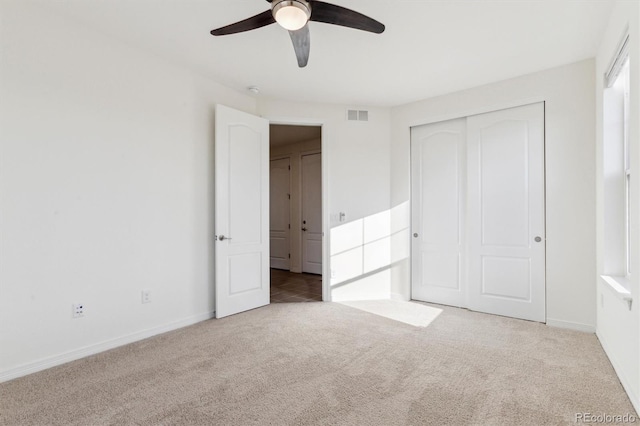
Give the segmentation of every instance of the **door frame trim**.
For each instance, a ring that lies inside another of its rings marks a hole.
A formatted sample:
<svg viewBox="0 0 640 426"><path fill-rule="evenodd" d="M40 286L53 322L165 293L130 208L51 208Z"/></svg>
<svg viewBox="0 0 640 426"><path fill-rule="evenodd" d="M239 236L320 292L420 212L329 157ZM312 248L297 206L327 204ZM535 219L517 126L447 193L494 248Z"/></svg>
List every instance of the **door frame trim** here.
<svg viewBox="0 0 640 426"><path fill-rule="evenodd" d="M323 234L322 249L322 297L323 301L327 302L331 301L331 295L329 283L330 258L329 253L330 242L329 221L329 182L328 169L329 160L328 149L328 131L326 121L310 118L272 117L265 116L270 125L316 126L321 127L321 146L320 150L321 158L322 212L322 230Z"/></svg>

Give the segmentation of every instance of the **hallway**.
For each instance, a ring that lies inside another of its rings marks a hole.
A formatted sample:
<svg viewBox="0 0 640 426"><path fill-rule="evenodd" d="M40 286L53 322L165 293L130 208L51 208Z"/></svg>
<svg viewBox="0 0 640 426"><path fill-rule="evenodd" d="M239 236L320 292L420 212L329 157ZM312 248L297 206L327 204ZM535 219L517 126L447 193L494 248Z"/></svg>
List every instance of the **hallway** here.
<svg viewBox="0 0 640 426"><path fill-rule="evenodd" d="M276 269L271 269L271 290L270 299L271 303L311 302L317 302L322 301L322 276L313 274L303 273L292 273L288 271Z"/></svg>

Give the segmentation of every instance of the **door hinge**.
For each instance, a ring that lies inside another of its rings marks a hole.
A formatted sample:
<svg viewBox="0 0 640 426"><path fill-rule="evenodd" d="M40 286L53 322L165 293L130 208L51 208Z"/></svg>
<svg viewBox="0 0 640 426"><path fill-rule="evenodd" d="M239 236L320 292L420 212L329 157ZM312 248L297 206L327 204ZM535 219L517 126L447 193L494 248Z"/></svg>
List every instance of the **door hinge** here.
<svg viewBox="0 0 640 426"><path fill-rule="evenodd" d="M289 201L291 198L291 194L287 194L288 196Z"/></svg>
<svg viewBox="0 0 640 426"><path fill-rule="evenodd" d="M288 255L289 260L291 257L290 252Z"/></svg>
<svg viewBox="0 0 640 426"><path fill-rule="evenodd" d="M288 229L291 229L291 225L289 223L288 225Z"/></svg>
<svg viewBox="0 0 640 426"><path fill-rule="evenodd" d="M289 164L288 169L289 170L291 170L291 166Z"/></svg>

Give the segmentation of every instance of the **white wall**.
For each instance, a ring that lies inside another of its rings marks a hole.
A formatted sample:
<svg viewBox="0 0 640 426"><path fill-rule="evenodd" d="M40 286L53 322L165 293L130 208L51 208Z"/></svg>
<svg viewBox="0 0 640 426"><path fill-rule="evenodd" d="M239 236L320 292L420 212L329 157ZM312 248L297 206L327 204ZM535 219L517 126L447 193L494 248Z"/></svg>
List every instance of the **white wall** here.
<svg viewBox="0 0 640 426"><path fill-rule="evenodd" d="M631 229L630 288L633 299L632 310L628 309L627 303L599 278L594 277L593 281L597 283L597 334L619 377L637 411L640 412L640 280L637 272L640 268L640 169L640 85L640 7L639 2L617 1L596 59L596 118L597 210L597 276L605 272L605 258L604 254L605 240L603 221L605 208L604 202L603 155L604 150L603 135L603 77L613 58L626 28L630 31L630 69L631 73L630 124L631 192L630 200L631 210Z"/></svg>
<svg viewBox="0 0 640 426"><path fill-rule="evenodd" d="M210 317L214 307L212 261L213 176L212 163L214 103L222 103L249 112L255 112L255 101L155 57L102 36L46 10L43 6L31 8L18 1L3 1L1 6L0 150L0 381L106 348ZM86 317L72 320L71 304L85 303ZM152 303L141 305L141 289L152 289Z"/></svg>
<svg viewBox="0 0 640 426"><path fill-rule="evenodd" d="M409 298L410 294L410 269L407 257L410 243L408 226L410 222L408 204L410 193L410 127L417 125L543 100L546 104L546 195L547 261L546 266L547 324L591 331L595 329L595 184L595 163L594 154L595 140L593 119L594 105L594 60L586 60L581 62L411 104L392 109L391 185L392 229L395 233L391 251L401 254L395 261L392 273L392 292L399 297Z"/></svg>
<svg viewBox="0 0 640 426"><path fill-rule="evenodd" d="M300 104L282 101L264 99L259 101L258 109L261 116L281 124L322 124L323 191L327 196L323 200L325 228L325 241L327 248L325 255L325 268L330 264L335 276L330 279L332 301L388 298L390 290L389 241L389 155L390 115L389 109L358 107L358 109L369 109L369 122L350 122L346 120L347 106L332 105ZM346 222L340 223L337 217L340 212L346 212ZM330 271L325 270L326 276L331 276Z"/></svg>

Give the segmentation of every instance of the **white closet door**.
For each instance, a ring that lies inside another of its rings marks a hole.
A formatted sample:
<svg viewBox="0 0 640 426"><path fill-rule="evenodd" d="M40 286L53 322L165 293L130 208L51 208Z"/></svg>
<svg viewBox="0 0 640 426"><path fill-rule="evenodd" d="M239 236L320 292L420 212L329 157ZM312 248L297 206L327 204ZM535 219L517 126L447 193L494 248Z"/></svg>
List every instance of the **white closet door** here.
<svg viewBox="0 0 640 426"><path fill-rule="evenodd" d="M463 267L465 192L466 158L465 118L411 128L412 189L412 299L457 306L464 306L466 294L463 277Z"/></svg>
<svg viewBox="0 0 640 426"><path fill-rule="evenodd" d="M271 160L270 165L270 262L271 268L290 270L290 158L283 158L285 159Z"/></svg>
<svg viewBox="0 0 640 426"><path fill-rule="evenodd" d="M473 310L541 322L545 322L545 256L544 185L544 105L541 103L468 117L467 122L468 148L468 201L469 205L468 234L468 307Z"/></svg>

